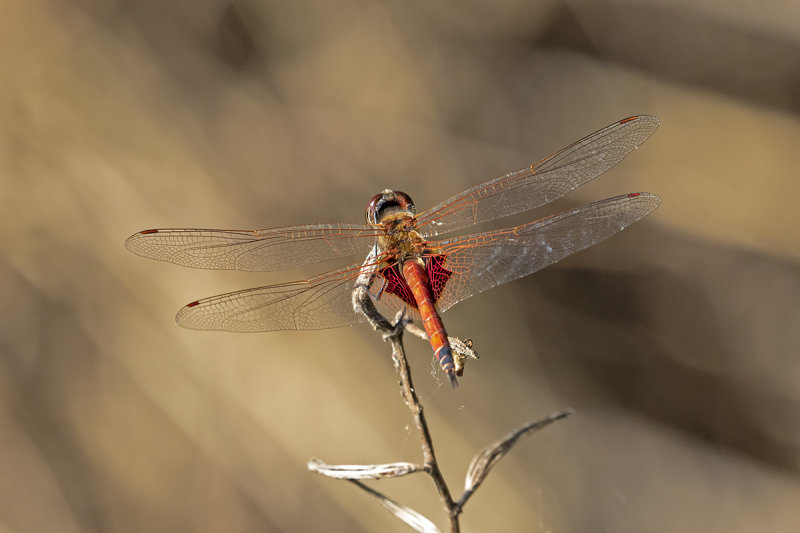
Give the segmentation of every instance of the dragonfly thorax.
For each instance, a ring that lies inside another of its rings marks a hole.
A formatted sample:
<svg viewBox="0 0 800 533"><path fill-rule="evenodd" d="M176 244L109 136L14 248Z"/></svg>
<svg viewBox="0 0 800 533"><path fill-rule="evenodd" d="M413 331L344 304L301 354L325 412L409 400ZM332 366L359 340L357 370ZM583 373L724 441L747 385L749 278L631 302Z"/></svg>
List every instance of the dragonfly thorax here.
<svg viewBox="0 0 800 533"><path fill-rule="evenodd" d="M413 218L417 214L413 201L410 196L403 192L386 189L372 198L367 205L366 212L366 220L369 225L391 225L392 222L397 222Z"/></svg>

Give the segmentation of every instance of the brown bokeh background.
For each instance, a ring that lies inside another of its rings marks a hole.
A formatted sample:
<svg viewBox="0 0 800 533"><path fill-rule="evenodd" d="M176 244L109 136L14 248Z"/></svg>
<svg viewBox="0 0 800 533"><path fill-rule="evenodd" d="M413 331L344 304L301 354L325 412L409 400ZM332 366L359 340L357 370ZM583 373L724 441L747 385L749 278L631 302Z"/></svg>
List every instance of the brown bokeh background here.
<svg viewBox="0 0 800 533"><path fill-rule="evenodd" d="M244 335L185 331L172 322L176 309L197 297L315 274L318 270L266 274L196 271L134 257L122 245L128 234L151 227L258 227L311 222L361 222L365 200L387 186L410 192L421 209L490 177L524 166L613 121L635 113L657 113L663 122L655 136L617 168L540 213L640 189L663 195L659 211L622 234L534 276L474 297L444 315L451 334L473 337L481 354L455 392L434 375L429 346L409 338L410 357L446 476L457 492L472 454L518 424L571 405L578 414L524 441L499 465L465 510L464 531L728 531L796 531L800 518L800 236L800 4L776 1L563 1L427 2L211 0L5 2L0 9L0 288L0 532L407 531L356 487L306 472L305 462L313 456L335 464L419 460L418 442L398 393L387 346L366 326L326 331ZM434 490L421 475L373 485L444 525Z"/></svg>

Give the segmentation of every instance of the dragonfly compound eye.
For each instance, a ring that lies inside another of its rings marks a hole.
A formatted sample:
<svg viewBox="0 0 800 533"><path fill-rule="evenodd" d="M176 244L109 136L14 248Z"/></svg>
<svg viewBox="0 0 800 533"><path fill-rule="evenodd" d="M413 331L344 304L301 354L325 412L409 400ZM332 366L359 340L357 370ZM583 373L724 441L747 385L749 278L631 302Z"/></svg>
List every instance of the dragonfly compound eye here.
<svg viewBox="0 0 800 533"><path fill-rule="evenodd" d="M368 224L374 225L378 225L394 218L399 218L412 217L417 213L412 199L405 193L398 191L392 191L387 189L372 198L367 205L366 214L366 220Z"/></svg>

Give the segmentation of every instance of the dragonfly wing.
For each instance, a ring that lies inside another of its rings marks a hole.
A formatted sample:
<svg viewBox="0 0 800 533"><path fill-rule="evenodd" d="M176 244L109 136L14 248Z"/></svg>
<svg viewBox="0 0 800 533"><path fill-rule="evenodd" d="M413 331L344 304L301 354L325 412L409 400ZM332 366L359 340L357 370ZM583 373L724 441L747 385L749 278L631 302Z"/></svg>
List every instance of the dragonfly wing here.
<svg viewBox="0 0 800 533"><path fill-rule="evenodd" d="M331 328L349 325L358 320L351 303L351 295L361 268L359 264L326 273L311 279L244 290L206 298L186 305L177 313L176 320L179 325L192 329L229 331L234 332L254 332L284 330L306 330Z"/></svg>
<svg viewBox="0 0 800 533"><path fill-rule="evenodd" d="M451 197L417 217L419 232L426 237L448 232L480 222L484 222L526 211L541 206L557 199L608 170L618 163L651 136L659 125L658 117L647 115L639 115L616 122L578 141L536 164L496 178Z"/></svg>
<svg viewBox="0 0 800 533"><path fill-rule="evenodd" d="M657 195L649 193L633 193L600 201L523 225L512 228L487 232L449 241L442 241L439 246L446 257L444 266L453 272L436 303L443 312L462 300L496 286L512 281L540 270L572 254L587 248L611 236L655 210L661 202Z"/></svg>
<svg viewBox="0 0 800 533"><path fill-rule="evenodd" d="M317 263L330 259L362 253L374 242L378 234L375 229L368 226L341 224L320 224L313 225L290 226L261 230L163 229L148 230L137 233L127 239L126 245L132 252L145 257L191 267L223 270L268 271L284 269L299 265Z"/></svg>
<svg viewBox="0 0 800 533"><path fill-rule="evenodd" d="M373 262L353 265L326 273L311 279L242 290L202 299L184 306L177 314L176 320L179 325L192 329L240 332L259 332L283 330L308 330L334 328L353 324L361 318L353 311L352 294L358 277L365 271L369 274L368 290L378 310L391 320L396 312L404 307L404 303L397 297L383 290L388 283L376 269L377 264L384 258L380 257Z"/></svg>

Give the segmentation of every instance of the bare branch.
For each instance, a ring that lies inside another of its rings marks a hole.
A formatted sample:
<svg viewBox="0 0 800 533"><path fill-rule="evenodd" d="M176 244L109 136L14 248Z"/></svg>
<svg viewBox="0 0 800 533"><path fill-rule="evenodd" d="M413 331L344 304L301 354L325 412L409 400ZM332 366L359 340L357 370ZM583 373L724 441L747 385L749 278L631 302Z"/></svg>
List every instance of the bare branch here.
<svg viewBox="0 0 800 533"><path fill-rule="evenodd" d="M399 518L419 531L439 531L430 521L409 508L401 505L361 483L357 479L391 477L416 472L421 468L431 476L439 494L442 505L449 519L451 533L460 532L459 516L466 502L477 489L493 467L513 446L520 438L546 426L555 421L570 415L572 411L556 413L538 421L527 424L486 448L474 458L468 470L464 493L458 502L454 501L437 461L432 440L423 409L414 389L402 339L404 331L408 331L422 338L427 339L424 331L414 326L403 310L398 313L393 324L380 314L375 307L367 290L376 270L368 268L377 250L375 247L364 263L364 269L357 281L353 292L352 303L356 312L363 314L374 328L384 333L384 339L392 344L392 356L400 381L401 396L411 412L418 431L424 459L424 466L407 463L394 463L383 465L351 465L329 466L317 461L311 461L308 465L310 469L327 476L348 479L378 499L380 503ZM479 358L470 341L449 337L451 345L454 349L458 375L462 374L466 357Z"/></svg>
<svg viewBox="0 0 800 533"><path fill-rule="evenodd" d="M435 454L432 440L423 409L414 389L409 366L402 341L403 332L409 322L403 311L397 314L395 325L389 324L388 320L379 313L372 302L367 290L370 274L365 272L357 281L353 296L353 305L356 311L364 314L375 328L384 331L384 338L392 344L392 355L396 370L400 378L401 396L412 414L418 431L423 453L425 470L432 478L439 494L443 506L450 520L452 532L456 533L461 530L458 521L458 510L441 472ZM366 261L371 261L369 256Z"/></svg>
<svg viewBox="0 0 800 533"><path fill-rule="evenodd" d="M378 311L375 307L368 292L368 288L375 274L374 260L377 255L377 246L371 250L362 266L362 270L356 281L355 287L352 294L352 303L355 311L365 316L374 329L383 331L387 333L394 331L394 326L384 317Z"/></svg>
<svg viewBox="0 0 800 533"><path fill-rule="evenodd" d="M316 459L312 459L307 464L308 469L312 471L331 478L352 480L359 479L377 479L399 477L418 472L424 472L426 468L422 465L406 462L399 462L376 465L328 465Z"/></svg>
<svg viewBox="0 0 800 533"><path fill-rule="evenodd" d="M451 522L451 531L459 532L458 515L455 504L448 487L443 477L436 458L432 440L423 409L414 389L409 366L402 342L403 324L407 319L400 312L394 334L387 336L392 344L393 356L398 374L400 378L401 394L414 419L418 431L424 458L425 470L432 478L439 494L443 506Z"/></svg>
<svg viewBox="0 0 800 533"><path fill-rule="evenodd" d="M569 410L554 413L540 420L528 423L511 432L500 440L488 446L476 455L469 466L465 482L465 491L457 504L460 513L467 501L485 479L490 471L511 449L520 439L542 429L552 423L571 415L575 411Z"/></svg>
<svg viewBox="0 0 800 533"><path fill-rule="evenodd" d="M417 531L423 533L441 533L441 530L437 527L431 521L412 509L397 502L366 485L356 480L351 480L351 482L358 486L371 495L385 508L397 517Z"/></svg>

